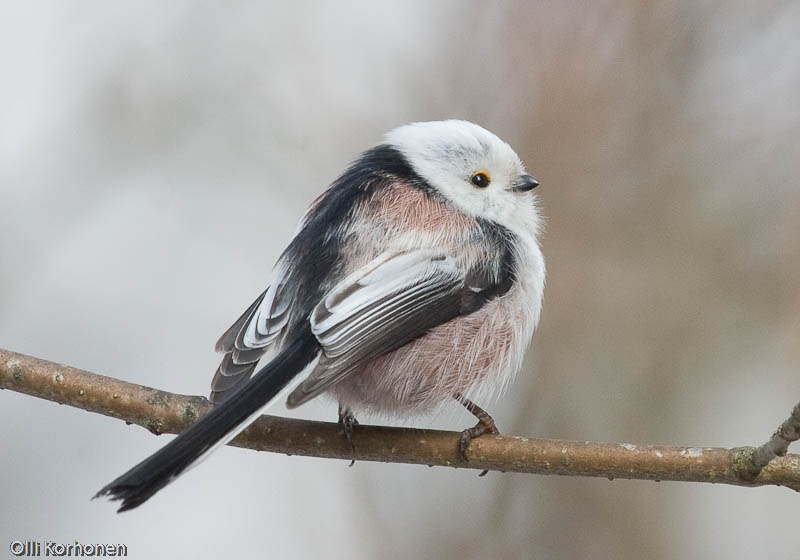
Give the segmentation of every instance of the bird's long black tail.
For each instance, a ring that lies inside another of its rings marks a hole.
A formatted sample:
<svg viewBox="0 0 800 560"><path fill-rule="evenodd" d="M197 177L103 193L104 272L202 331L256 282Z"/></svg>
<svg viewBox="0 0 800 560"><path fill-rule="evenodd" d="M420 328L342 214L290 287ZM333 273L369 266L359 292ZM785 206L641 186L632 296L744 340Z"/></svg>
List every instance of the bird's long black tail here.
<svg viewBox="0 0 800 560"><path fill-rule="evenodd" d="M143 503L186 470L217 443L242 431L247 425L249 420L271 400L309 363L313 360L319 348L318 343L307 326L300 335L233 395L215 408L188 429L158 451L100 490L94 497L108 496L113 500L122 500L118 513L135 508Z"/></svg>

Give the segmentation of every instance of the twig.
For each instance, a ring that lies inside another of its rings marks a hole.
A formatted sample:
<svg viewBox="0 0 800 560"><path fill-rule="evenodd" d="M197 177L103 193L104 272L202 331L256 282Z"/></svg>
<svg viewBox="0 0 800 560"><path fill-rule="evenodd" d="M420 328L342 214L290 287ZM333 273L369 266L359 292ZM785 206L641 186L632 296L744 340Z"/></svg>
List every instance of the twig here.
<svg viewBox="0 0 800 560"><path fill-rule="evenodd" d="M752 469L749 473L749 476L754 477L767 465L776 458L785 456L791 443L800 439L800 402L794 408L791 415L776 431L768 441L753 451L752 456Z"/></svg>
<svg viewBox="0 0 800 560"><path fill-rule="evenodd" d="M799 404L792 416L763 448L701 448L570 441L487 435L474 439L468 448L468 462L458 452L459 432L356 425L356 450L352 449L337 424L269 416L263 416L230 443L235 446L288 454L352 460L405 463L514 472L614 478L722 483L744 486L780 485L800 491L800 455L785 455L790 440L798 439ZM154 433L180 433L211 408L204 397L179 395L134 384L0 349L0 387L112 417L142 426Z"/></svg>

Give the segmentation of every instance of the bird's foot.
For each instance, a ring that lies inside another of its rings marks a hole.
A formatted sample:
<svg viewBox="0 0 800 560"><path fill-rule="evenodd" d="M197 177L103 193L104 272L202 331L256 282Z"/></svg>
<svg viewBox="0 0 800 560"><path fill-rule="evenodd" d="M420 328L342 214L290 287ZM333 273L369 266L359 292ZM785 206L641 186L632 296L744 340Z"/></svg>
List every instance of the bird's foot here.
<svg viewBox="0 0 800 560"><path fill-rule="evenodd" d="M483 409L465 397L462 393L458 393L453 397L457 400L478 419L478 423L473 427L463 430L460 437L458 450L461 456L465 461L469 461L466 452L472 440L486 434L500 434L493 418ZM483 470L478 476L485 476L489 470Z"/></svg>
<svg viewBox="0 0 800 560"><path fill-rule="evenodd" d="M355 453L354 433L354 429L359 423L350 409L345 407L344 408L340 403L338 413L338 422L341 428L342 433L350 445L352 451ZM349 466L353 466L356 460L352 459Z"/></svg>

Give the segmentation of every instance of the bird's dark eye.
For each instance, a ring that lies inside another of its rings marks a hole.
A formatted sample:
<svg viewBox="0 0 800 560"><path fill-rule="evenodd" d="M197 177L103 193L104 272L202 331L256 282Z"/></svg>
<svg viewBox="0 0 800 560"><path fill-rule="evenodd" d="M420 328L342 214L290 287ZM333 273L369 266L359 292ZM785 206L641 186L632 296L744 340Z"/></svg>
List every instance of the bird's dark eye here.
<svg viewBox="0 0 800 560"><path fill-rule="evenodd" d="M471 176L470 181L473 185L479 188L484 188L488 187L491 181L491 178L488 172L484 170L477 171Z"/></svg>

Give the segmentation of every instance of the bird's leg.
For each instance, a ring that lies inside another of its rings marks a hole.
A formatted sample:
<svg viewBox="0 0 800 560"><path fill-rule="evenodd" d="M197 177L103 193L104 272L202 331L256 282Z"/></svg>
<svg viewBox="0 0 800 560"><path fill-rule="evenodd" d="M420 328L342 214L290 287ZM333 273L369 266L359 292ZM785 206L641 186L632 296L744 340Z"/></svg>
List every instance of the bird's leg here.
<svg viewBox="0 0 800 560"><path fill-rule="evenodd" d="M465 461L469 460L466 454L467 449L473 439L485 434L498 434L500 433L496 426L493 418L483 409L460 393L456 393L453 397L478 419L478 423L474 427L466 429L462 431L459 443L459 451L461 456ZM488 471L484 469L479 476L485 476Z"/></svg>
<svg viewBox="0 0 800 560"><path fill-rule="evenodd" d="M355 454L354 433L354 427L359 424L357 420L350 409L345 407L339 402L338 413L338 422L341 427L342 432L350 445L351 449ZM352 459L349 466L353 466L356 460Z"/></svg>

